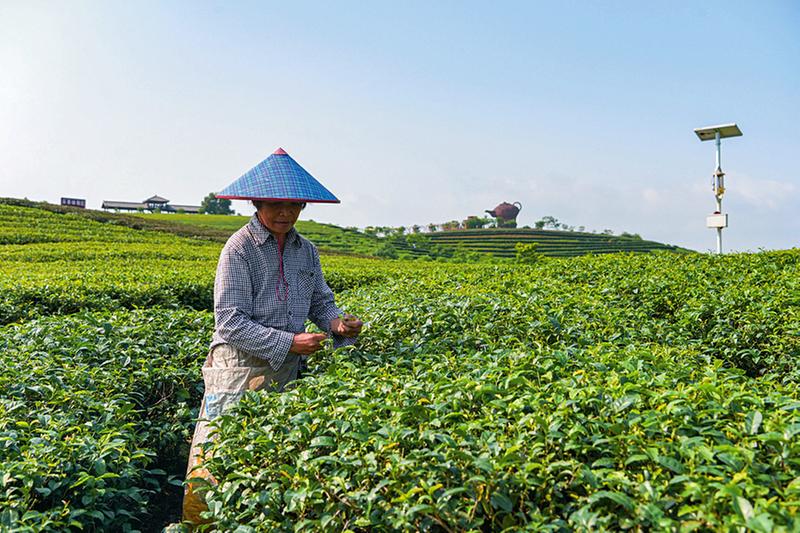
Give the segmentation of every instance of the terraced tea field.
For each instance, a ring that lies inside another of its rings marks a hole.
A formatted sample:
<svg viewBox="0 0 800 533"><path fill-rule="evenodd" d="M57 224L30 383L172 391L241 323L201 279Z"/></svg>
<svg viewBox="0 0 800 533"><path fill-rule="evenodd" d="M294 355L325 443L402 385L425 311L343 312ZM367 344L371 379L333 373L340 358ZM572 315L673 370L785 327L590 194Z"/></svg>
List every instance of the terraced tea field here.
<svg viewBox="0 0 800 533"><path fill-rule="evenodd" d="M299 231L313 241L324 251L352 253L375 255L383 244L390 243L396 250L399 257L431 259L450 257L459 252L476 252L482 255L490 254L496 258L515 258L517 243L537 244L536 252L544 256L561 257L572 257L581 255L622 252L645 253L655 251L667 251L685 253L690 251L678 247L636 238L551 230L515 229L490 229L445 231L421 234L423 241L409 239L405 236L379 238L351 229L310 221L300 220L297 225ZM249 217L239 216L168 214L138 214L143 219L171 223L175 222L196 227L228 231L232 233L247 223Z"/></svg>
<svg viewBox="0 0 800 533"><path fill-rule="evenodd" d="M221 531L425 531L602 530L797 531L800 527L800 250L719 256L665 252L545 258L534 264L446 264L323 255L323 269L342 306L367 321L359 346L313 356L311 374L282 394L252 393L220 419L210 468L221 484L208 491L209 519ZM35 208L0 204L0 382L0 530L26 531L103 530L157 530L176 517L190 435L202 392L200 369L211 334L213 279L220 241L174 235Z"/></svg>
<svg viewBox="0 0 800 533"><path fill-rule="evenodd" d="M623 252L631 252L640 253L658 251L688 252L678 247L631 237L624 237L586 233L549 230L521 229L482 229L439 232L430 235L432 244L453 247L460 247L467 251L490 253L498 257L514 257L516 243L535 243L537 252L547 256L560 257L573 257L577 255Z"/></svg>

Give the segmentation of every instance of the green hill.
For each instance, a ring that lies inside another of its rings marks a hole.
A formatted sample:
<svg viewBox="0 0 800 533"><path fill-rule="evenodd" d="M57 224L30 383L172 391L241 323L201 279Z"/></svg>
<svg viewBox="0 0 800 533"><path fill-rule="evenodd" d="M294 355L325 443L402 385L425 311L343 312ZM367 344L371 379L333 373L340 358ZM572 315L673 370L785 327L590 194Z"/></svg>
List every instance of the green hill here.
<svg viewBox="0 0 800 533"><path fill-rule="evenodd" d="M408 239L396 240L395 245L399 250L414 255L440 255L459 251L468 252L490 253L497 257L514 257L516 253L515 247L517 243L536 244L536 252L546 256L570 257L588 254L596 254L620 252L635 252L639 253L657 251L690 252L679 247L633 237L625 237L586 233L550 230L518 229L505 229L494 228L490 229L459 230L429 233L418 243L409 243Z"/></svg>
<svg viewBox="0 0 800 533"><path fill-rule="evenodd" d="M86 240L82 223L86 221L103 225L92 225L111 235L117 232L119 228L166 233L179 236L223 243L250 219L246 216L165 214L122 214L103 211L62 206L43 202L36 202L24 199L0 198L0 205L37 209L38 216L16 219L7 215L0 226L0 244L35 242L53 242L53 239L79 241ZM333 225L310 221L298 221L297 228L305 237L315 243L322 254L359 255L374 256L382 243L376 237L364 234L353 228L343 228ZM62 236L55 237L57 226ZM42 224L46 225L40 232L36 228ZM30 220L38 221L31 224Z"/></svg>
<svg viewBox="0 0 800 533"><path fill-rule="evenodd" d="M323 254L334 254L435 259L477 260L490 254L495 258L514 258L517 243L536 244L536 252L544 256L563 257L620 252L635 252L670 251L684 253L690 251L678 247L636 238L550 230L516 229L490 229L460 230L386 237L381 238L364 233L355 228L346 228L305 219L297 222L297 230L315 244ZM123 214L61 206L25 200L0 198L0 204L42 209L47 212L70 215L62 231L73 236L64 239L83 240L80 233L70 233L71 224L81 219L139 230L147 230L224 243L231 234L248 222L249 216L166 214ZM0 241L8 243L40 238L30 231L16 231L9 224L0 235Z"/></svg>
<svg viewBox="0 0 800 533"><path fill-rule="evenodd" d="M374 255L381 243L376 237L362 233L354 228L343 228L335 225L319 223L312 220L299 220L296 225L297 230L305 237L314 243L322 253L332 253L364 255ZM153 222L199 228L223 233L228 236L242 227L250 220L250 216L175 214L137 214L136 217Z"/></svg>
<svg viewBox="0 0 800 533"><path fill-rule="evenodd" d="M547 256L569 257L590 254L622 252L643 252L662 251L687 252L687 250L671 245L636 238L551 230L513 229L484 229L449 231L381 238L363 233L353 228L344 228L329 224L301 220L296 223L298 231L317 245L322 251L371 255L391 253L386 251L389 246L395 250L398 257L427 257L431 259L464 256L464 252L476 252L500 258L513 258L516 253L515 247L517 243L535 243L537 252ZM202 228L211 228L221 231L234 232L248 222L248 216L165 214L138 214L143 219L165 223L177 223Z"/></svg>
<svg viewBox="0 0 800 533"><path fill-rule="evenodd" d="M56 219L61 221L76 220L86 220L138 230L148 230L164 232L184 237L222 242L226 241L231 232L225 229L193 225L179 224L173 222L144 218L132 215L57 205L44 202L35 202L27 199L5 198L0 197L0 205L37 209L38 217L32 217L32 220L43 217L50 221L50 213L61 215L70 215L70 217ZM18 222L6 221L1 228L7 236L15 233L13 228L19 229L18 234L25 234L27 240L28 228L37 226L39 222ZM12 224L23 224L17 227Z"/></svg>

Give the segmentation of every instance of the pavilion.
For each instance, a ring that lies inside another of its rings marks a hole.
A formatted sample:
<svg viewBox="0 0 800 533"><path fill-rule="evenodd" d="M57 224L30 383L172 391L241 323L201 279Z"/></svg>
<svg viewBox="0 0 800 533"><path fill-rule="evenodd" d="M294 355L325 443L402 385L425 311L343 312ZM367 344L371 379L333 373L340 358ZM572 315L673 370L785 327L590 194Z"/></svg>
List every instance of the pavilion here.
<svg viewBox="0 0 800 533"><path fill-rule="evenodd" d="M144 210L153 212L155 211L175 213L179 211L191 214L198 214L200 211L200 206L170 204L168 199L155 195L140 203L134 202L112 201L103 201L102 205L102 209L106 210L125 211L137 211Z"/></svg>

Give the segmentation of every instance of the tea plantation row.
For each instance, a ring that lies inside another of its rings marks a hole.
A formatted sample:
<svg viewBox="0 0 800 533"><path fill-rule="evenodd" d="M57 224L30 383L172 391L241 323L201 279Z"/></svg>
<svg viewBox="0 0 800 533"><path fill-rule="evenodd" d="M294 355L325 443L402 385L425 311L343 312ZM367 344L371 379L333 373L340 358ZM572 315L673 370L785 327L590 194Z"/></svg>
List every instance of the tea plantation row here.
<svg viewBox="0 0 800 533"><path fill-rule="evenodd" d="M221 421L210 469L222 484L211 492L211 515L218 528L261 531L285 530L496 531L525 527L537 530L608 529L685 529L726 530L742 526L766 532L775 527L796 530L800 491L800 405L794 390L752 380L709 359L684 350L642 346L622 348L602 345L584 349L533 348L526 352L505 350L470 352L422 353L401 357L345 353L321 361L317 375L285 395L252 395Z"/></svg>
<svg viewBox="0 0 800 533"><path fill-rule="evenodd" d="M532 268L442 269L396 277L343 295L342 303L370 321L359 349L316 358L315 374L285 395L254 394L221 421L211 470L222 483L210 492L212 518L223 529L239 527L241 531L297 530L401 530L604 529L797 530L800 505L800 396L798 392L800 348L800 254L794 251L729 257L622 256L551 262Z"/></svg>
<svg viewBox="0 0 800 533"><path fill-rule="evenodd" d="M797 384L800 379L800 250L721 257L663 254L547 259L535 265L440 265L324 257L322 266L342 305L369 321L359 348L312 357L313 373L286 394L253 394L222 420L212 468L222 484L209 494L212 519L220 530L420 530L443 531L520 529L701 529L797 530L800 505L800 407ZM174 237L166 241L126 228L120 244L109 244L101 227L82 243L49 228L47 243L0 245L0 358L4 368L0 398L0 530L153 529L172 473L180 476L202 388L200 372L213 322L210 310L218 244Z"/></svg>

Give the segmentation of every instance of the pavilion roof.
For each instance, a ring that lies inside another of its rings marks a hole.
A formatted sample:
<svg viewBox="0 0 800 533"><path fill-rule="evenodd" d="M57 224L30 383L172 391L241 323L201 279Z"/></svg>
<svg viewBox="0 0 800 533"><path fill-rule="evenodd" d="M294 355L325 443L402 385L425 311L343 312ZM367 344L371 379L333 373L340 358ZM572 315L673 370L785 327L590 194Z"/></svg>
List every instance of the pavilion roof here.
<svg viewBox="0 0 800 533"><path fill-rule="evenodd" d="M144 201L144 203L165 203L165 204L169 202L170 201L166 199L157 195L154 195Z"/></svg>

